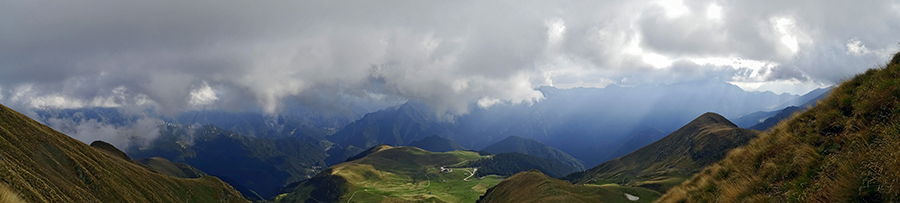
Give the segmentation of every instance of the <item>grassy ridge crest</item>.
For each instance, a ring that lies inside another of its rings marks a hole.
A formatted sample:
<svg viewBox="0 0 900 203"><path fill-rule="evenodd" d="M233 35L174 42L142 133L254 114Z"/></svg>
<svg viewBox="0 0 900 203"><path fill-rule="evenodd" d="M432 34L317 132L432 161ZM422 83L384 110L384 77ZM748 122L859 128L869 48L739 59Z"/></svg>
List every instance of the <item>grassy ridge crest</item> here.
<svg viewBox="0 0 900 203"><path fill-rule="evenodd" d="M900 155L900 111L900 53L896 53L890 63L881 68L871 69L844 82L816 106L802 113L794 114L792 119L782 122L746 146L731 151L725 159L709 167L663 196L660 202L736 202L741 201L764 202L842 202L849 201L872 202L900 202Z"/></svg>

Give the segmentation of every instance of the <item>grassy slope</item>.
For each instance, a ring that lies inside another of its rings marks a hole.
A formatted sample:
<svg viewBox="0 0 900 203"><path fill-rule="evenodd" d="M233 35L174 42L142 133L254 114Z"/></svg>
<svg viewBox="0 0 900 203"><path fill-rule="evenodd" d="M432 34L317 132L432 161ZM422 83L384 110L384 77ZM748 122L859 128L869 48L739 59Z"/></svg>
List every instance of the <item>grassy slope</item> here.
<svg viewBox="0 0 900 203"><path fill-rule="evenodd" d="M39 123L0 104L0 181L0 192L4 198L19 198L28 202L215 202L245 202L240 194L223 182L213 177L207 177L196 179L188 179L176 178L153 172L132 162L108 155Z"/></svg>
<svg viewBox="0 0 900 203"><path fill-rule="evenodd" d="M870 202L900 202L900 155L900 111L900 52L885 68L873 69L844 82L815 107L773 127L771 131L754 140L747 146L733 150L725 159L709 167L699 174L672 190L659 200L663 202L732 202L743 201L766 202L839 202L849 201Z"/></svg>
<svg viewBox="0 0 900 203"><path fill-rule="evenodd" d="M723 158L728 150L744 144L757 135L759 131L741 129L720 115L713 113L706 113L669 135L649 145L622 157L604 163L584 172L572 174L564 178L578 183L597 184L615 183L625 185L643 187L663 193L688 177L698 172L705 166L713 163Z"/></svg>
<svg viewBox="0 0 900 203"><path fill-rule="evenodd" d="M493 203L516 202L514 203L535 202L637 202L649 202L661 195L651 190L640 188L624 187L613 184L599 185L574 185L567 181L554 179L536 170L521 172L512 176L489 190L478 202ZM637 201L631 201L626 199L625 193L643 197Z"/></svg>
<svg viewBox="0 0 900 203"><path fill-rule="evenodd" d="M275 200L281 202L321 201L326 202L386 202L400 201L429 202L469 202L474 201L488 189L502 181L496 176L487 176L480 180L476 177L470 178L468 182L462 180L468 176L469 168L456 168L450 173L440 173L438 166L457 167L471 161L485 158L474 152L462 151L454 151L442 153L429 152L413 147L392 147L384 145L379 145L368 151L368 155L364 157L332 166L309 180L289 189Z"/></svg>

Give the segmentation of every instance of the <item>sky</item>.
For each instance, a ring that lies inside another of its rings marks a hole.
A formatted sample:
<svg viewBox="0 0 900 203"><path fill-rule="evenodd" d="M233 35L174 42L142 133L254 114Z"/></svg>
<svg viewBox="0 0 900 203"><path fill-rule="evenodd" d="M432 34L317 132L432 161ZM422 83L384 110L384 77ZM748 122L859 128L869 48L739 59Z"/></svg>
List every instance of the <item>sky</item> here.
<svg viewBox="0 0 900 203"><path fill-rule="evenodd" d="M486 108L499 103L533 103L544 98L536 87L551 86L560 88L652 85L697 81L718 81L732 83L748 91L802 94L819 87L826 87L885 63L900 47L900 1L770 1L662 0L640 1L534 1L526 0L504 1L177 1L118 1L114 0L56 1L0 1L0 103L18 108L153 107L167 113L201 109L251 109L274 114L286 108L285 99L318 109L340 109L353 102L370 103L418 100L443 113L464 114L476 105Z"/></svg>

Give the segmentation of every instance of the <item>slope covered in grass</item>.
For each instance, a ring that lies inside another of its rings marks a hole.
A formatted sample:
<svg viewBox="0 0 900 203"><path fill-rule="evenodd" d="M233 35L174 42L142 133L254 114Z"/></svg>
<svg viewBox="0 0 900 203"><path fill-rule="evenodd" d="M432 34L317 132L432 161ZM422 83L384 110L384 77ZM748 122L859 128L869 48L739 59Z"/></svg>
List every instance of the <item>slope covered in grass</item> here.
<svg viewBox="0 0 900 203"><path fill-rule="evenodd" d="M661 194L647 189L639 188L623 187L615 184L599 185L575 185L567 181L552 178L536 170L517 173L496 186L488 190L488 192L478 200L478 202L489 203L503 203L548 202L564 202L568 203L585 202L650 202ZM635 201L629 200L626 194L638 196L645 198L640 198Z"/></svg>
<svg viewBox="0 0 900 203"><path fill-rule="evenodd" d="M661 198L661 202L737 202L741 201L764 202L900 202L900 133L900 52L883 68L870 70L844 82L815 107L779 124L744 147L733 150L725 159L711 166L678 187L674 188Z"/></svg>
<svg viewBox="0 0 900 203"><path fill-rule="evenodd" d="M661 193L701 170L702 168L723 158L728 150L744 145L751 139L757 136L758 131L743 129L739 128L721 115L713 113L705 113L671 134L655 142L629 154L616 159L611 160L584 172L571 174L565 178L576 183L596 184L613 183L631 186L637 186L655 190Z"/></svg>
<svg viewBox="0 0 900 203"><path fill-rule="evenodd" d="M290 186L283 191L285 193L275 198L276 202L357 202L473 202L489 188L500 182L497 176L492 175L484 176L473 176L474 169L470 167L463 167L466 163L485 158L475 152L465 151L455 151L440 153L427 151L413 147L393 147L386 145L378 145L364 152L361 157L352 158L348 161L328 168L309 180ZM442 171L441 167L448 169Z"/></svg>
<svg viewBox="0 0 900 203"><path fill-rule="evenodd" d="M135 163L116 156L110 155L56 131L4 106L0 105L0 181L0 201L53 202L246 202L239 193L227 184L214 177L204 177L196 179L177 178L154 172Z"/></svg>

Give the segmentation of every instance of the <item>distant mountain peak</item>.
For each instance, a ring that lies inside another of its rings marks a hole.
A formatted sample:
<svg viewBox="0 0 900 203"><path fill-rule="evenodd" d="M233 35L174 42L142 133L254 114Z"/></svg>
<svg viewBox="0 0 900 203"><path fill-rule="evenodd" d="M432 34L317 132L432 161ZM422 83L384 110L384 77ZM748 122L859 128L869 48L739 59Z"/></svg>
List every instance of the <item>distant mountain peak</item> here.
<svg viewBox="0 0 900 203"><path fill-rule="evenodd" d="M578 170L583 170L584 168L583 162L560 150L535 140L512 135L481 150L490 153L495 154L512 152L516 152L543 158L554 159L571 166Z"/></svg>
<svg viewBox="0 0 900 203"><path fill-rule="evenodd" d="M695 125L710 124L717 123L726 125L734 127L739 127L733 123L732 122L721 115L713 112L708 112L703 114L686 125Z"/></svg>
<svg viewBox="0 0 900 203"><path fill-rule="evenodd" d="M432 135L419 140L414 141L408 145L410 146L417 147L428 151L437 152L444 152L458 150L468 150L452 140L443 137L439 135Z"/></svg>

